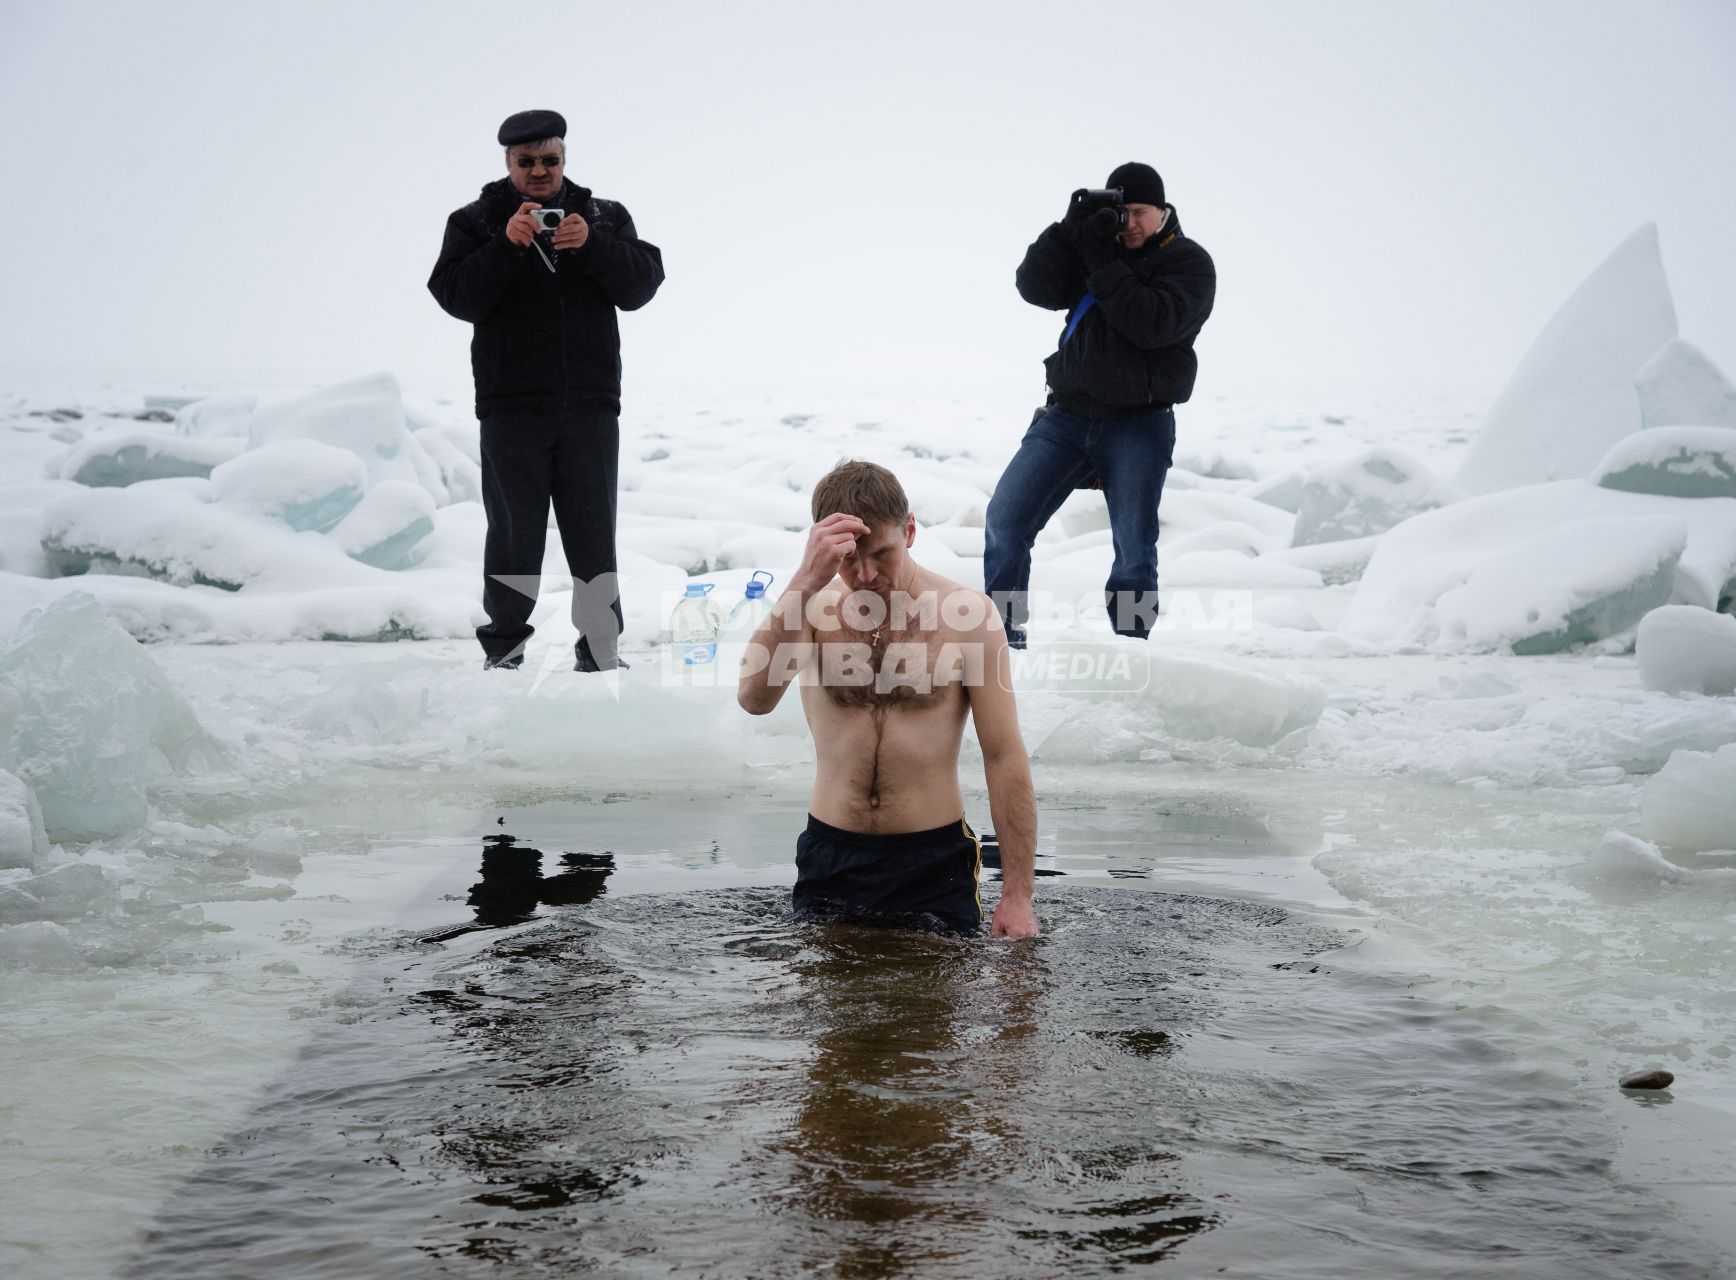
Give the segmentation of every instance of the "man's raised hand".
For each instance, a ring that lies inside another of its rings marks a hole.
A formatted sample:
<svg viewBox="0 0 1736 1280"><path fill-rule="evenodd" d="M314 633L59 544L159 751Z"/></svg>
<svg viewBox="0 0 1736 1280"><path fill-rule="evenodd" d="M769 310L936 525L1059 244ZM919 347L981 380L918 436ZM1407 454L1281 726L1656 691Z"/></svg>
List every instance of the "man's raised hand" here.
<svg viewBox="0 0 1736 1280"><path fill-rule="evenodd" d="M1088 271L1097 269L1114 259L1118 245L1117 234L1123 225L1118 211L1110 206L1098 209L1078 225L1072 238Z"/></svg>
<svg viewBox="0 0 1736 1280"><path fill-rule="evenodd" d="M1067 210L1060 224L1064 232L1071 236L1076 234L1078 226L1089 216L1093 208L1086 198L1088 193L1087 188L1080 188L1073 192L1069 199Z"/></svg>
<svg viewBox="0 0 1736 1280"><path fill-rule="evenodd" d="M530 212L541 208L540 203L533 201L524 201L506 225L505 232L511 242L521 247L531 247L538 229L536 224L529 216Z"/></svg>
<svg viewBox="0 0 1736 1280"><path fill-rule="evenodd" d="M812 525L801 564L790 585L810 593L825 587L837 573L844 558L854 550L858 539L870 532L869 526L858 517L841 513L835 513Z"/></svg>

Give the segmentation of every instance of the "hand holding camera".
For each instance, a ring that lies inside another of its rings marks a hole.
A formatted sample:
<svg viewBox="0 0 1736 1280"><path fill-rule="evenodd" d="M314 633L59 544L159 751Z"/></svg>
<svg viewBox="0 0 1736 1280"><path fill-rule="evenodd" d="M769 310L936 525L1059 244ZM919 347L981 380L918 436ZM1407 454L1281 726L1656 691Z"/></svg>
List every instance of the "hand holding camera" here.
<svg viewBox="0 0 1736 1280"><path fill-rule="evenodd" d="M533 201L525 201L507 222L505 232L509 241L521 247L535 247L545 267L552 273L556 270L556 262L551 250L574 249L582 247L589 238L589 223L579 214L569 214L556 207L546 208Z"/></svg>
<svg viewBox="0 0 1736 1280"><path fill-rule="evenodd" d="M1069 198L1068 208L1060 223L1062 231L1070 238L1076 234L1080 225L1093 211L1095 207L1088 199L1091 193L1089 189L1081 188L1073 192Z"/></svg>
<svg viewBox="0 0 1736 1280"><path fill-rule="evenodd" d="M1127 226L1127 213L1120 188L1099 190L1082 190L1075 193L1068 215L1075 219L1071 232L1073 243L1088 270L1096 270L1114 258L1119 236Z"/></svg>
<svg viewBox="0 0 1736 1280"><path fill-rule="evenodd" d="M554 228L553 245L556 250L580 249L589 239L589 225L585 218L576 213L562 215L556 210L544 210L545 213L556 214L559 220Z"/></svg>
<svg viewBox="0 0 1736 1280"><path fill-rule="evenodd" d="M509 241L521 247L528 247L534 242L534 238L543 228L537 214L553 214L558 224L559 210L543 211L537 202L525 200L506 224L505 233Z"/></svg>

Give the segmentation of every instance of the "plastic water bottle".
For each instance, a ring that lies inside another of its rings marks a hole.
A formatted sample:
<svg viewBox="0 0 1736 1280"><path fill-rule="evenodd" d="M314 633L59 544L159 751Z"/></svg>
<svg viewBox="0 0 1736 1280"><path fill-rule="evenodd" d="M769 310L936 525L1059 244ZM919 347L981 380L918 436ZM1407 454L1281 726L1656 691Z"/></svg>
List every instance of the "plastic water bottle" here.
<svg viewBox="0 0 1736 1280"><path fill-rule="evenodd" d="M750 638L770 611L771 605L766 591L775 579L774 575L767 571L761 570L755 572L746 585L744 597L732 608L725 622L725 630L733 636L743 639Z"/></svg>
<svg viewBox="0 0 1736 1280"><path fill-rule="evenodd" d="M708 598L715 583L688 583L682 598L673 609L670 620L670 629L672 640L681 653L684 666L713 665L716 659L717 642L722 616L716 605Z"/></svg>

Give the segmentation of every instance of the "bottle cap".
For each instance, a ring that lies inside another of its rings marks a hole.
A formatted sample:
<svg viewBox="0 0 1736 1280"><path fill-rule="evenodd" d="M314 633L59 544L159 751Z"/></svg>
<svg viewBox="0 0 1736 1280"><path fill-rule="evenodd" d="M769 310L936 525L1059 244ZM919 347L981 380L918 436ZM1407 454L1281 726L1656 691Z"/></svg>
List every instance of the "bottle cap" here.
<svg viewBox="0 0 1736 1280"><path fill-rule="evenodd" d="M715 583L687 583L684 592L684 598L703 597L709 594L714 589Z"/></svg>
<svg viewBox="0 0 1736 1280"><path fill-rule="evenodd" d="M745 598L751 600L763 598L766 594L768 586L776 579L770 572L761 570L755 572L746 585L745 592ZM763 573L766 581L762 582L758 580Z"/></svg>

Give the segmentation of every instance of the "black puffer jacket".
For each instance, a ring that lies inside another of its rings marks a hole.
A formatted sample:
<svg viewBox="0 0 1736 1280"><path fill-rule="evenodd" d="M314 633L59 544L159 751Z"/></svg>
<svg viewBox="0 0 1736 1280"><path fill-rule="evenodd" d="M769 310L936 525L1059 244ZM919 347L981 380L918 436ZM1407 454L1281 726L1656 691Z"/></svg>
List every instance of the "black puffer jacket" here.
<svg viewBox="0 0 1736 1280"><path fill-rule="evenodd" d="M1024 300L1050 310L1072 310L1088 291L1096 298L1072 335L1045 361L1051 397L1062 406L1095 416L1120 416L1187 401L1192 392L1198 365L1192 343L1213 308L1216 268L1205 249L1182 234L1175 210L1170 206L1167 224L1137 251L1119 249L1114 259L1089 275L1071 239L1058 223L1050 225L1029 248L1017 272L1017 287Z"/></svg>
<svg viewBox="0 0 1736 1280"><path fill-rule="evenodd" d="M440 255L427 286L445 311L475 326L471 348L478 417L502 408L561 402L620 404L621 370L617 310L637 310L653 297L665 277L659 249L639 239L626 208L565 180L558 198L543 203L584 215L591 227L584 246L556 253L557 272L549 272L535 249L515 245L505 237L505 225L524 199L504 177L483 187L480 199L450 214Z"/></svg>

